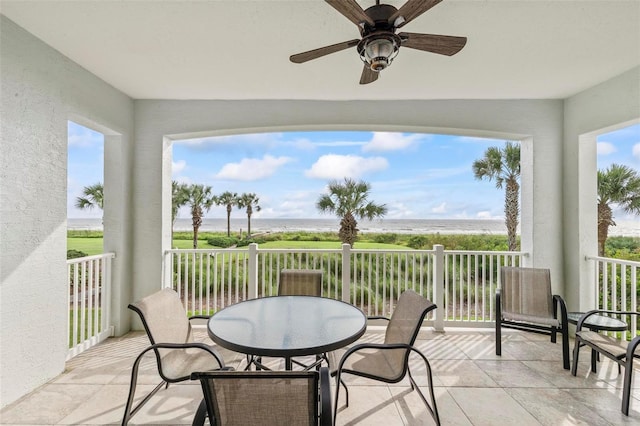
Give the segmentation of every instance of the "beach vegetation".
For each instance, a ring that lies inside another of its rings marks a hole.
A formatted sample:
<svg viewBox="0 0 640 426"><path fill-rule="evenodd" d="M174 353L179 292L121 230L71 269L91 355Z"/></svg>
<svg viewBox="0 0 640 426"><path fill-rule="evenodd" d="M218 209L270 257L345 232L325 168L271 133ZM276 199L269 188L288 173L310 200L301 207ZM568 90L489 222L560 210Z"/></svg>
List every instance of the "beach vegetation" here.
<svg viewBox="0 0 640 426"><path fill-rule="evenodd" d="M640 216L640 174L632 168L624 165L617 164L613 164L605 170L599 170L597 176L597 203L598 225L598 252L599 256L603 256L605 252L605 246L608 236L609 226L616 226L613 215L613 206L619 207L622 211Z"/></svg>
<svg viewBox="0 0 640 426"><path fill-rule="evenodd" d="M340 225L339 236L341 241L353 247L358 235L357 223L357 219L361 220L365 218L371 220L384 217L387 212L387 208L385 204L380 205L368 200L370 193L371 185L364 181L356 181L349 178L345 178L343 183L336 180L329 182L328 187L328 194L321 195L316 204L317 209L323 213L334 213L340 220Z"/></svg>
<svg viewBox="0 0 640 426"><path fill-rule="evenodd" d="M495 181L496 188L501 189L505 186L505 199L504 203L505 221L508 239L508 250L513 251L518 250L517 231L520 210L519 203L520 182L519 182L521 170L520 165L520 144L512 142L507 142L503 148L495 147L489 147L485 152L483 158L474 161L472 165L473 172L476 179L481 180L486 179L490 181Z"/></svg>

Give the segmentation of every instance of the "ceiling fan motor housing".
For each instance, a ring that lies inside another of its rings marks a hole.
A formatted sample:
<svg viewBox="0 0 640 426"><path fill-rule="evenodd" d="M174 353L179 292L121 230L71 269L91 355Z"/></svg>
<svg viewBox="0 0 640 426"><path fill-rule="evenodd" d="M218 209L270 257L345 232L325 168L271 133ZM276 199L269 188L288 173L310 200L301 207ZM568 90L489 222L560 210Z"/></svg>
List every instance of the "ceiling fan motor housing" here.
<svg viewBox="0 0 640 426"><path fill-rule="evenodd" d="M397 10L394 6L385 4L378 4L368 8L364 12L374 21L375 27L363 22L360 26L360 31L362 38L357 47L361 60L370 66L371 70L379 72L388 67L397 54L402 41L395 33L396 28L388 20Z"/></svg>

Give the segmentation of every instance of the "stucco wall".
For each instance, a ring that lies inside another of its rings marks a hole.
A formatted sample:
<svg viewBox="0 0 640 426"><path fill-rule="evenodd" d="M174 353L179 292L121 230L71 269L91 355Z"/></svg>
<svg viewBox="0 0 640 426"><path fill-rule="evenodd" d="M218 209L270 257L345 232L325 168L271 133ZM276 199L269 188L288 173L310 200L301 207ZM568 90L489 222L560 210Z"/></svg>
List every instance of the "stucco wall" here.
<svg viewBox="0 0 640 426"><path fill-rule="evenodd" d="M170 190L170 170L161 168L163 164L170 164L167 158L170 152L165 137L187 136L289 130L327 130L346 129L433 132L520 139L524 141L529 166L523 172L523 181L528 182L522 193L522 211L529 215L528 222L523 222L522 234L527 236L523 249L533 255L525 261L530 265L551 268L553 284L557 292L562 293L562 166L563 100L483 101L472 100L408 101L168 101L136 100L135 104L136 126L135 157L139 162L135 168L134 229L134 300L158 289L161 278L161 256L163 248L168 248L170 231L169 204L163 202L162 186L165 181L165 200L169 199L166 192Z"/></svg>
<svg viewBox="0 0 640 426"><path fill-rule="evenodd" d="M615 127L640 122L640 66L565 100L564 151L565 160L563 179L565 197L564 226L565 277L569 309L576 310L588 310L596 307L596 299L593 290L593 263L585 261L585 256L597 256L597 213L595 207L597 196L597 178L596 139L597 135L611 130Z"/></svg>
<svg viewBox="0 0 640 426"><path fill-rule="evenodd" d="M4 406L63 372L67 352L68 302L66 259L67 121L74 118L101 124L122 135L131 133L133 105L131 100L17 26L5 17L0 15L1 132L0 137L0 380L0 406Z"/></svg>

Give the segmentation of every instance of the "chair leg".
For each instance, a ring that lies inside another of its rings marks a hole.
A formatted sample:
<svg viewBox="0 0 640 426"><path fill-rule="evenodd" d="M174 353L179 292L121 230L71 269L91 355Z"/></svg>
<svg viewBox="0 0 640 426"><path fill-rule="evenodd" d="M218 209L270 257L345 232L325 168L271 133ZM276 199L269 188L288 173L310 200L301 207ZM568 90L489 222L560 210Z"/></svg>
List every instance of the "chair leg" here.
<svg viewBox="0 0 640 426"><path fill-rule="evenodd" d="M495 324L496 332L495 331L496 339L496 343L495 341L496 349L496 355L501 356L501 325L500 320L496 318L496 326Z"/></svg>
<svg viewBox="0 0 640 426"><path fill-rule="evenodd" d="M495 325L496 351L496 355L501 356L501 322L502 318L501 307L501 296L500 291L496 291L495 298Z"/></svg>
<svg viewBox="0 0 640 426"><path fill-rule="evenodd" d="M203 399L199 405L194 416L193 423L192 421L192 426L203 426L205 425L205 421L208 415L207 410L206 403L204 399ZM214 423L213 419L210 423L212 426Z"/></svg>
<svg viewBox="0 0 640 426"><path fill-rule="evenodd" d="M148 400L164 386L169 384L164 381L160 382L136 407L132 408L134 400L136 386L139 367L141 361L146 352L153 348L147 348L135 360L132 370L129 393L125 407L125 411L122 422L122 426L126 426L130 420Z"/></svg>
<svg viewBox="0 0 640 426"><path fill-rule="evenodd" d="M566 323L562 325L562 331L561 329L562 335L563 357L563 366L565 370L570 370L569 343L569 335L568 326Z"/></svg>
<svg viewBox="0 0 640 426"><path fill-rule="evenodd" d="M632 366L633 357L627 361L627 365L625 367L625 372L623 389L622 404L622 411L627 417L629 414L630 403L631 385L633 369L633 364Z"/></svg>
<svg viewBox="0 0 640 426"><path fill-rule="evenodd" d="M578 337L576 335L575 342L573 352L573 363L571 369L571 374L574 376L578 375L577 374L577 369L579 353L580 346L580 342Z"/></svg>
<svg viewBox="0 0 640 426"><path fill-rule="evenodd" d="M431 403L427 402L426 398L419 388L417 384L414 380L411 374L410 368L407 369L412 389L415 389L423 401L427 409L431 415L435 422L437 426L440 426L441 424L438 411L434 393L432 372L430 364L425 356L419 351L415 348L411 347L412 351L420 355L423 359L425 363L426 370L428 381L428 387L430 395Z"/></svg>

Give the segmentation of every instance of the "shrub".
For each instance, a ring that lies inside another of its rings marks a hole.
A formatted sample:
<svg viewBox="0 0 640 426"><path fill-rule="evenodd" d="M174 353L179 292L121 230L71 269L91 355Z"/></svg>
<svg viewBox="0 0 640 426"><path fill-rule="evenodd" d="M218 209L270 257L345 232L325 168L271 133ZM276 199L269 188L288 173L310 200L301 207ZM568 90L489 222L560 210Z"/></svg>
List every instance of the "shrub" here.
<svg viewBox="0 0 640 426"><path fill-rule="evenodd" d="M376 234L373 238L374 242L378 243L395 244L398 240L398 235L394 233L389 233L387 234Z"/></svg>
<svg viewBox="0 0 640 426"><path fill-rule="evenodd" d="M235 245L239 245L239 239L234 237L218 236L214 236L207 239L207 243L212 246L217 247L223 248L227 248L231 247Z"/></svg>
<svg viewBox="0 0 640 426"><path fill-rule="evenodd" d="M88 254L84 252L78 250L70 249L71 250L67 250L67 259L72 259L84 257L88 256Z"/></svg>

